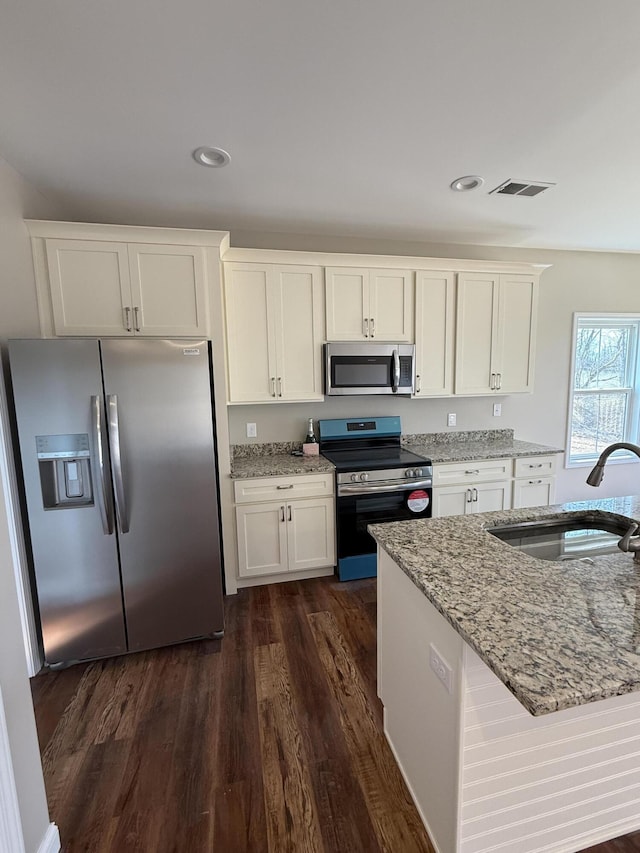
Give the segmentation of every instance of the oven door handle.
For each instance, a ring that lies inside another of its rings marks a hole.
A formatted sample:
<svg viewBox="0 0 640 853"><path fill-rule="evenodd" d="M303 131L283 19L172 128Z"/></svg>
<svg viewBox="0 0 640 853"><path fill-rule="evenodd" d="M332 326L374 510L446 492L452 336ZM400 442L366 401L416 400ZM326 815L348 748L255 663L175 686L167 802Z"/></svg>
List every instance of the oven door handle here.
<svg viewBox="0 0 640 853"><path fill-rule="evenodd" d="M377 485L361 484L340 484L337 491L338 496L344 495L376 493L388 493L404 491L410 491L414 489L432 488L432 479L423 479L409 482L397 483L389 483Z"/></svg>

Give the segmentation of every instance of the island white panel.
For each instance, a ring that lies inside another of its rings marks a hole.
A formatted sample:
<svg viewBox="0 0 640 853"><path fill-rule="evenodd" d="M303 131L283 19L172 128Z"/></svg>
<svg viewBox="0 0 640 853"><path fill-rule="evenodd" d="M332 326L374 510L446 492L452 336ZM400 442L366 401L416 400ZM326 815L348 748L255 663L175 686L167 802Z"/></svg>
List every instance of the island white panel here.
<svg viewBox="0 0 640 853"><path fill-rule="evenodd" d="M476 655L465 646L463 693L464 710L460 848L461 853L546 853L572 853L600 841L635 830L640 826L640 698L637 693L605 700L540 717L532 717Z"/></svg>
<svg viewBox="0 0 640 853"><path fill-rule="evenodd" d="M419 594L411 581L382 549L378 549L378 692L384 706L385 734L429 834L440 853L456 851L458 815L460 730L460 679L463 642L425 598ZM453 690L450 694L429 666L429 648L432 642L454 671Z"/></svg>

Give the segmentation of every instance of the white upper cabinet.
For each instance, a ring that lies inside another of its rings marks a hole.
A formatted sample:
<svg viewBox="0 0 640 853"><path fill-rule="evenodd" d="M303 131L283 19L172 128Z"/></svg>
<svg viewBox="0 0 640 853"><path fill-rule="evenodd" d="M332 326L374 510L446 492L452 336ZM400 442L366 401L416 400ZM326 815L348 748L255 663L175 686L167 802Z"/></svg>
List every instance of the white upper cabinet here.
<svg viewBox="0 0 640 853"><path fill-rule="evenodd" d="M48 270L55 333L59 335L116 335L133 334L133 324L128 254L126 244L95 241L47 239L46 244L46 258Z"/></svg>
<svg viewBox="0 0 640 853"><path fill-rule="evenodd" d="M201 248L185 246L165 246L149 244L129 244L128 249L135 334L152 336L205 336L208 332L208 306L204 254Z"/></svg>
<svg viewBox="0 0 640 853"><path fill-rule="evenodd" d="M384 342L413 342L413 272L409 270L377 269L346 267L327 267L325 271L327 318L327 341L347 341L370 340Z"/></svg>
<svg viewBox="0 0 640 853"><path fill-rule="evenodd" d="M538 276L497 274L465 273L458 275L458 288L456 338L455 394L474 395L497 393L505 394L532 391L537 306Z"/></svg>
<svg viewBox="0 0 640 853"><path fill-rule="evenodd" d="M433 272L417 271L416 276L415 307L416 377L415 397L447 396L453 394L454 332L455 307L454 302L455 285L453 272Z"/></svg>
<svg viewBox="0 0 640 853"><path fill-rule="evenodd" d="M208 335L208 310L204 251L201 247L148 244L133 244L95 240L44 239L55 335L63 336L186 336L201 337Z"/></svg>
<svg viewBox="0 0 640 853"><path fill-rule="evenodd" d="M323 309L321 267L243 263L224 263L229 393L229 401L233 403L310 401L323 399L322 386L322 343Z"/></svg>

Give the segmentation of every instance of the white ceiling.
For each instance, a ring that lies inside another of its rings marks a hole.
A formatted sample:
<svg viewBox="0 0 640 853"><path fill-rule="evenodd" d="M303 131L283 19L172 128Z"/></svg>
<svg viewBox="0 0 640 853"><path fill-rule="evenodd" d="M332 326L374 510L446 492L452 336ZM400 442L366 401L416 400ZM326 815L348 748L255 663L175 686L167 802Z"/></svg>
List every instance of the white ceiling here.
<svg viewBox="0 0 640 853"><path fill-rule="evenodd" d="M377 238L504 245L640 251L640 3L633 0L217 0L0 0L0 153L47 195L60 200L73 218L124 223L363 236ZM489 195L488 191L508 178L557 182L557 186L534 198ZM226 169L204 169L191 160L192 149L204 144L221 146L232 154ZM485 176L485 186L467 194L452 193L449 182L467 173Z"/></svg>

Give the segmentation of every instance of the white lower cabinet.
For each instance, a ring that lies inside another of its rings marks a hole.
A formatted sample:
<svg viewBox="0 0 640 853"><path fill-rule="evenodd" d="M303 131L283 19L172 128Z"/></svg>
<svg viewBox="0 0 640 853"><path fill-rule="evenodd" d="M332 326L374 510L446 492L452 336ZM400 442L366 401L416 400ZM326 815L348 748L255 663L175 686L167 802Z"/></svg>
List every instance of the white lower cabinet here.
<svg viewBox="0 0 640 853"><path fill-rule="evenodd" d="M506 480L497 482L483 483L478 482L476 486L454 485L433 488L433 517L440 517L502 510L511 508L511 480Z"/></svg>
<svg viewBox="0 0 640 853"><path fill-rule="evenodd" d="M555 503L555 481L556 456L550 455L548 456L519 458L514 460L513 503L513 508L521 508L537 506L545 506Z"/></svg>
<svg viewBox="0 0 640 853"><path fill-rule="evenodd" d="M332 475L305 475L298 477L265 478L239 481L235 483L238 558L238 573L240 578L254 578L335 567L335 513ZM249 502L258 499L256 503Z"/></svg>
<svg viewBox="0 0 640 853"><path fill-rule="evenodd" d="M434 464L433 517L441 517L502 510L506 509L550 505L555 499L555 474L556 456L545 456L508 459L471 461L462 463Z"/></svg>

